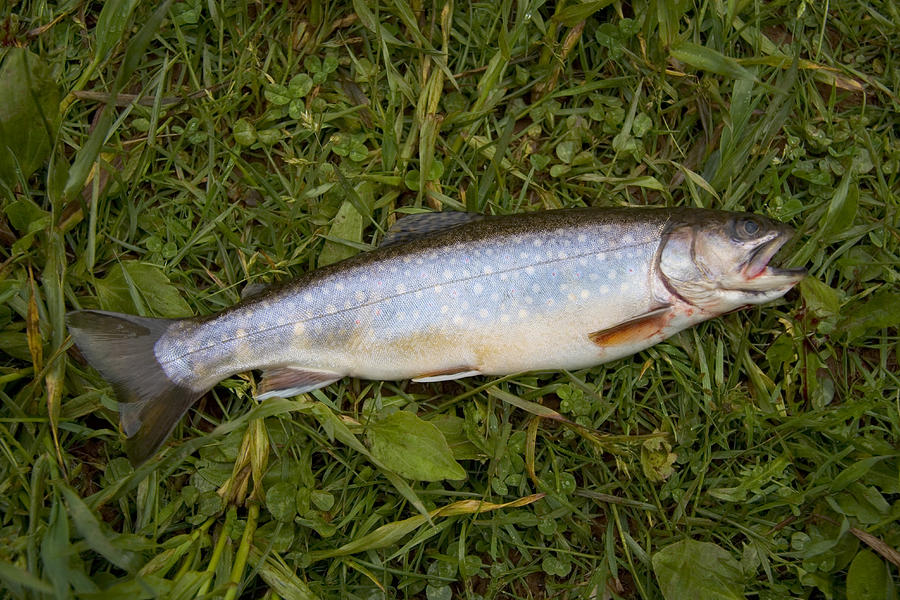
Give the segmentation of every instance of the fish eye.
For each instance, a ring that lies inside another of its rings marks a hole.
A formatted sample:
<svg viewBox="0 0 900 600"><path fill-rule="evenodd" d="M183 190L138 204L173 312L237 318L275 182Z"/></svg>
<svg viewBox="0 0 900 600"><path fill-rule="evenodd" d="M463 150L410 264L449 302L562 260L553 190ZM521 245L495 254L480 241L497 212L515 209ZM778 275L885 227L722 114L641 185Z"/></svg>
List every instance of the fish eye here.
<svg viewBox="0 0 900 600"><path fill-rule="evenodd" d="M755 237L761 232L761 226L755 219L749 218L742 218L737 220L735 227L735 232L738 238L745 239L750 239Z"/></svg>

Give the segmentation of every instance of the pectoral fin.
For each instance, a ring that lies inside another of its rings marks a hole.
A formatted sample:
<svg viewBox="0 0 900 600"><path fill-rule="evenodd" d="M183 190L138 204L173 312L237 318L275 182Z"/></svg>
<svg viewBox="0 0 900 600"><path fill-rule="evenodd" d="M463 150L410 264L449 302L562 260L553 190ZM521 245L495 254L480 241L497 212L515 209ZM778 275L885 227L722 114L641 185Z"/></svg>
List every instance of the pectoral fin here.
<svg viewBox="0 0 900 600"><path fill-rule="evenodd" d="M605 347L615 346L642 341L661 331L668 321L667 317L672 307L668 304L644 313L615 326L588 334L589 339L598 346Z"/></svg>
<svg viewBox="0 0 900 600"><path fill-rule="evenodd" d="M436 382L452 380L468 377L480 375L480 371L474 368L466 366L467 367L456 367L422 375L413 379L414 382Z"/></svg>
<svg viewBox="0 0 900 600"><path fill-rule="evenodd" d="M280 367L265 371L257 391L256 399L262 400L272 397L290 397L320 388L341 379L343 375L328 371L290 367Z"/></svg>

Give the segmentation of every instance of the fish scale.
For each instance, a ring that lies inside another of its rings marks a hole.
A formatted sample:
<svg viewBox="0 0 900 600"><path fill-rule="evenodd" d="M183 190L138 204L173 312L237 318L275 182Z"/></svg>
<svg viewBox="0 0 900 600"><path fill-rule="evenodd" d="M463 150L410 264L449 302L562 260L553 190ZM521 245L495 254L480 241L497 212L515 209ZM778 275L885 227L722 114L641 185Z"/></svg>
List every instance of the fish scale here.
<svg viewBox="0 0 900 600"><path fill-rule="evenodd" d="M461 233L452 231L430 240L429 248L407 245L367 254L364 259L325 277L313 277L249 303L220 318L198 324L187 323L158 342L155 354L169 377L182 383L196 379L196 364L207 365L207 378L194 384L202 388L239 371L287 365L373 379L405 379L458 367L487 374L501 374L524 369L554 369L595 364L601 351L586 338L588 332L603 329L648 310L651 305L670 300L668 292L660 299L651 294L651 265L666 218L635 221L625 232L608 222L616 215L587 212L583 215L563 214L565 226L533 230L523 223L499 235L490 220ZM562 325L567 335L550 335Z"/></svg>
<svg viewBox="0 0 900 600"><path fill-rule="evenodd" d="M803 271L769 268L768 261L792 234L788 227L759 216L699 209L627 209L562 210L498 217L453 213L406 217L387 235L383 247L309 273L210 317L165 321L99 311L77 311L69 314L69 328L80 350L116 388L130 455L138 463L153 453L196 398L231 374L254 369L264 370L257 397L288 396L318 388L349 375L369 379L434 381L479 375L501 375L531 370L581 369L633 354L689 326L743 306L763 303L784 295L802 277Z"/></svg>

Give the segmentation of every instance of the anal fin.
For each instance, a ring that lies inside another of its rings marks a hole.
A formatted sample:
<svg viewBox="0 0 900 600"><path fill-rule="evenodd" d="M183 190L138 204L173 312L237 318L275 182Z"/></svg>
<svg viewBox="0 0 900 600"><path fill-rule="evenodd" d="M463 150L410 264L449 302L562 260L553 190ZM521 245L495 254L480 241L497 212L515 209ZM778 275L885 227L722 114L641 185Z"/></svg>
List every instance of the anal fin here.
<svg viewBox="0 0 900 600"><path fill-rule="evenodd" d="M455 367L421 375L411 380L419 383L447 381L474 376L481 375L480 371L472 367L466 366L462 367Z"/></svg>
<svg viewBox="0 0 900 600"><path fill-rule="evenodd" d="M263 376L257 390L256 399L263 400L273 397L290 397L323 387L342 378L342 374L327 371L294 367L277 367L263 372Z"/></svg>
<svg viewBox="0 0 900 600"><path fill-rule="evenodd" d="M587 334L589 338L596 346L606 347L615 346L642 341L659 332L666 325L672 306L667 304L644 313L612 327Z"/></svg>

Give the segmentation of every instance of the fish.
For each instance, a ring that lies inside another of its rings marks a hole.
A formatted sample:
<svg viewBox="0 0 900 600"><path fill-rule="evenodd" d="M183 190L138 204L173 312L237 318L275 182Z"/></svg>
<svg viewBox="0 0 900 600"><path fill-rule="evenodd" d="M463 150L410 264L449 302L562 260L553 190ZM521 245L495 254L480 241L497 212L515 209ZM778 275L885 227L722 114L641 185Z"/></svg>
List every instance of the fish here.
<svg viewBox="0 0 900 600"><path fill-rule="evenodd" d="M255 398L290 397L320 388L348 376L372 380L446 381L475 376L499 376L530 371L579 370L632 355L700 322L746 307L770 302L786 294L806 274L803 268L777 268L769 263L794 233L789 226L759 215L707 209L630 207L565 209L501 216L456 212L424 213L399 219L378 248L309 272L284 284L250 296L235 306L213 315L182 319L160 319L96 310L77 310L67 314L68 329L81 354L112 386L119 402L120 423L128 456L136 465L152 457L194 402L222 380L243 371L262 370Z"/></svg>

